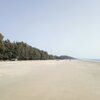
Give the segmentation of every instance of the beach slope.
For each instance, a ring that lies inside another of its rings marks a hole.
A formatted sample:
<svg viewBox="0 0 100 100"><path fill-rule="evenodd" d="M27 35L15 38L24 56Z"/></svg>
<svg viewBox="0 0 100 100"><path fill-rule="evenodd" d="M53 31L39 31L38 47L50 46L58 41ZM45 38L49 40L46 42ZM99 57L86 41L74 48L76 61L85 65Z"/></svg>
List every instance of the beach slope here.
<svg viewBox="0 0 100 100"><path fill-rule="evenodd" d="M81 61L75 60L70 61L66 60L48 60L44 61L24 61L4 62L0 62L0 100L100 100L100 63L90 62Z"/></svg>

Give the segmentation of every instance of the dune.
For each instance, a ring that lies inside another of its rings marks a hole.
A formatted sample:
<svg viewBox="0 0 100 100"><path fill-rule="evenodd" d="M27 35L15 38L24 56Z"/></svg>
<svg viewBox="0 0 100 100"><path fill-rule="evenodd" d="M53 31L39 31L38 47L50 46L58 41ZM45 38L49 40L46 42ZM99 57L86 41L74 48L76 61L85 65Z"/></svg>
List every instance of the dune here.
<svg viewBox="0 0 100 100"><path fill-rule="evenodd" d="M93 62L89 62L74 60L70 61L66 60L58 60L60 61L54 60L48 60L44 61L15 61L9 62L11 61L5 62L0 62L0 100L99 100L100 98L100 63Z"/></svg>

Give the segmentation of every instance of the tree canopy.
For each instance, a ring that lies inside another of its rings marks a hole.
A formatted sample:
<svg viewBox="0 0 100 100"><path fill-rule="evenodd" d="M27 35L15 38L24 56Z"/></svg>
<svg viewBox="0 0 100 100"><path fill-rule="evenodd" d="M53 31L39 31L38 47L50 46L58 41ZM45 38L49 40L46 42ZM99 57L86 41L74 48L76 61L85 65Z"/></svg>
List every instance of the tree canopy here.
<svg viewBox="0 0 100 100"><path fill-rule="evenodd" d="M9 39L5 40L3 40L4 36L3 37L2 33L0 33L0 60L15 60L13 59L22 60L41 60L56 59L60 59L67 58L64 56L62 57L61 55L61 57L50 55L45 51L35 48L31 46L26 43L22 42L24 41L20 42L10 42L10 40ZM68 55L67 57L68 58Z"/></svg>
<svg viewBox="0 0 100 100"><path fill-rule="evenodd" d="M8 40L3 40L4 36L3 37L2 33L0 33L0 60L10 60L14 59L23 60L44 60L49 59L49 56L47 52L39 50L40 49L34 48L26 43L22 42L15 42L11 43L10 40L6 39Z"/></svg>

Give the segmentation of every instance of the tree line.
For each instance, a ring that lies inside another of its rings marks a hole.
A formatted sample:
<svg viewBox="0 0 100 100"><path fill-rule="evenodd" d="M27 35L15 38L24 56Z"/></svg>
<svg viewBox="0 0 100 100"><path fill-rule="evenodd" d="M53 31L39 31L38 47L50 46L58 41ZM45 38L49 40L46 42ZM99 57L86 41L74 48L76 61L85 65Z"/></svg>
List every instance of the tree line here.
<svg viewBox="0 0 100 100"><path fill-rule="evenodd" d="M14 59L21 60L41 60L56 59L62 59L67 57L68 58L72 58L68 56L59 56L61 57L50 55L45 51L35 48L31 46L26 43L22 42L14 42L12 43L9 39L5 40L4 41L4 37L2 33L0 33L0 60L16 60Z"/></svg>

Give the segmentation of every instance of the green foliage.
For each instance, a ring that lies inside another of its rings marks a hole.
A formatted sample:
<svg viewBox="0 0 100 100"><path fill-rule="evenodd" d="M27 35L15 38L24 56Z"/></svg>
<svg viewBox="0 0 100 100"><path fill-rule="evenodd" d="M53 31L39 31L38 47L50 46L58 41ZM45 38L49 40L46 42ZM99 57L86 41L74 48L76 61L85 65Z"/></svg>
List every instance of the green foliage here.
<svg viewBox="0 0 100 100"><path fill-rule="evenodd" d="M48 59L48 55L49 56L47 52L42 51L36 48L34 48L27 44L23 42L15 42L11 43L10 40L6 39L8 40L3 41L3 37L4 38L2 34L0 32L0 60L10 60L14 59L23 60L44 60Z"/></svg>
<svg viewBox="0 0 100 100"><path fill-rule="evenodd" d="M3 44L3 40L4 36L0 33L0 53L4 52L3 51L4 45Z"/></svg>
<svg viewBox="0 0 100 100"><path fill-rule="evenodd" d="M41 60L45 60L49 59L49 56L47 52L41 51Z"/></svg>
<svg viewBox="0 0 100 100"><path fill-rule="evenodd" d="M70 57L68 56L59 56L61 57L50 55L46 52L38 49L36 48L34 48L27 44L23 42L15 42L11 43L9 39L8 41L8 39L4 41L3 39L4 37L0 32L0 60L12 60L16 59L21 60L40 60L55 59L65 59Z"/></svg>
<svg viewBox="0 0 100 100"><path fill-rule="evenodd" d="M1 32L0 34L0 40L2 41L4 37Z"/></svg>

